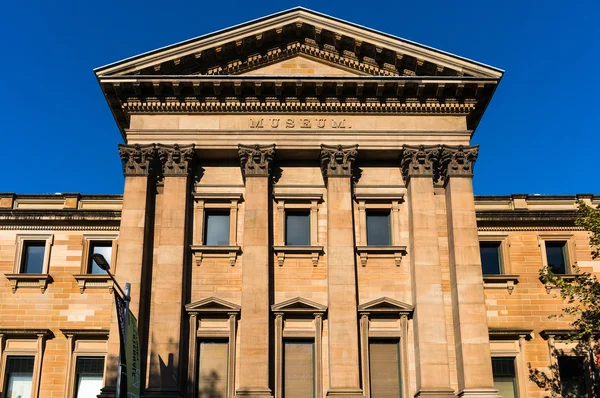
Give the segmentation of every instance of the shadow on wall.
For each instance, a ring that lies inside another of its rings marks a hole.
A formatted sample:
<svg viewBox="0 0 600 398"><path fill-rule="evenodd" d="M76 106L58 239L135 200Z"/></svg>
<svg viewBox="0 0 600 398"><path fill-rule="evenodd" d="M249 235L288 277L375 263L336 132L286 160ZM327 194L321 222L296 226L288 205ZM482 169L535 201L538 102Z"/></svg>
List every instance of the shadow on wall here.
<svg viewBox="0 0 600 398"><path fill-rule="evenodd" d="M198 394L199 398L225 398L223 394L217 391L217 385L221 378L214 370L207 376L203 376L203 385L199 389Z"/></svg>
<svg viewBox="0 0 600 398"><path fill-rule="evenodd" d="M541 389L550 393L549 397L575 398L593 396L589 395L592 391L594 387L590 385L586 385L586 380L591 380L591 376L592 368L589 360L590 356L589 346L585 343L579 342L573 350L567 354L562 349L554 349L553 352L555 359L546 372L536 368L532 368L531 363L527 364L529 371L529 380L535 384ZM563 369L563 380L561 380L559 361L559 357L567 359ZM584 359L581 363L571 360L578 357Z"/></svg>

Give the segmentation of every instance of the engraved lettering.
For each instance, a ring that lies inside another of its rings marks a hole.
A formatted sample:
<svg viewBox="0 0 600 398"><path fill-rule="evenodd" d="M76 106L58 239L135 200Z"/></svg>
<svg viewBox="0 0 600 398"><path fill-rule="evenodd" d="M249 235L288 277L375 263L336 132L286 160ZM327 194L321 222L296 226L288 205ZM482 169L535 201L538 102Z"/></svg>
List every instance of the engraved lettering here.
<svg viewBox="0 0 600 398"><path fill-rule="evenodd" d="M321 119L317 119L317 127L320 128L324 128L326 124L326 119L322 118Z"/></svg>
<svg viewBox="0 0 600 398"><path fill-rule="evenodd" d="M311 128L311 123L310 119L306 118L300 120L301 126L301 128Z"/></svg>
<svg viewBox="0 0 600 398"><path fill-rule="evenodd" d="M263 128L263 121L264 119L260 118L262 119L250 119L250 128L254 129L255 128Z"/></svg>
<svg viewBox="0 0 600 398"><path fill-rule="evenodd" d="M278 119L270 119L271 121L271 127L273 128L277 128L279 127L279 123L280 119L276 118Z"/></svg>
<svg viewBox="0 0 600 398"><path fill-rule="evenodd" d="M295 124L295 121L292 119L287 119L286 122L286 128L294 128Z"/></svg>
<svg viewBox="0 0 600 398"><path fill-rule="evenodd" d="M332 128L343 129L345 129L346 128L345 123L345 119L339 120L331 119Z"/></svg>

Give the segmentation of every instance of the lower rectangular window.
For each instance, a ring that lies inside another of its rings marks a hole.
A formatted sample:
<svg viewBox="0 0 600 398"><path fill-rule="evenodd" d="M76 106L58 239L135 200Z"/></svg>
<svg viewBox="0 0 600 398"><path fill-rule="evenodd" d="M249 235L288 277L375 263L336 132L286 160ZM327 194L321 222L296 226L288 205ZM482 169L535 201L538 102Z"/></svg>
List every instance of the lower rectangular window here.
<svg viewBox="0 0 600 398"><path fill-rule="evenodd" d="M314 341L284 341L283 358L283 393L284 398L307 398L315 396L314 362Z"/></svg>
<svg viewBox="0 0 600 398"><path fill-rule="evenodd" d="M226 397L227 393L228 355L228 341L224 340L206 340L199 342L198 353L199 360L198 373L198 397L203 398Z"/></svg>
<svg viewBox="0 0 600 398"><path fill-rule="evenodd" d="M512 357L501 357L499 358L492 358L492 366L494 383L494 387L499 391L499 395L505 398L518 398L517 384L515 366L515 359Z"/></svg>
<svg viewBox="0 0 600 398"><path fill-rule="evenodd" d="M33 377L34 363L34 356L10 356L7 358L6 369L6 381L4 389L6 391L5 398L13 398L30 397L31 395Z"/></svg>
<svg viewBox="0 0 600 398"><path fill-rule="evenodd" d="M399 340L371 340L369 343L369 361L371 398L398 398L402 396L401 391L400 345Z"/></svg>
<svg viewBox="0 0 600 398"><path fill-rule="evenodd" d="M561 393L563 398L585 398L589 397L587 389L586 380L588 377L588 373L586 369L584 357L576 356L558 356L558 362Z"/></svg>
<svg viewBox="0 0 600 398"><path fill-rule="evenodd" d="M104 357L87 357L79 356L76 361L76 372L75 397L78 398L94 397L100 394L103 383L104 363Z"/></svg>

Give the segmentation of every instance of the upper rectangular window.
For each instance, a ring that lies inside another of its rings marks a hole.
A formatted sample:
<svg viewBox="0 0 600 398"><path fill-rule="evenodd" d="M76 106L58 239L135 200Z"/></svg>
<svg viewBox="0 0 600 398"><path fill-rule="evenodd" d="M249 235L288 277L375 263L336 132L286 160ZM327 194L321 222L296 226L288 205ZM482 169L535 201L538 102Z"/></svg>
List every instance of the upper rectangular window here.
<svg viewBox="0 0 600 398"><path fill-rule="evenodd" d="M548 240L550 241L545 241L545 245L547 262L548 267L556 274L568 274L567 249L567 241L556 241Z"/></svg>
<svg viewBox="0 0 600 398"><path fill-rule="evenodd" d="M94 397L100 394L103 385L104 363L104 357L90 357L78 356L76 361L75 390L75 398L81 398Z"/></svg>
<svg viewBox="0 0 600 398"><path fill-rule="evenodd" d="M30 397L32 392L34 364L34 356L8 356L6 363L6 371L5 380L6 380L4 388L6 398L13 398Z"/></svg>
<svg viewBox="0 0 600 398"><path fill-rule="evenodd" d="M492 358L492 368L493 372L494 386L498 391L500 396L504 398L518 398L518 390L515 367L515 359L512 357L498 357L496 358Z"/></svg>
<svg viewBox="0 0 600 398"><path fill-rule="evenodd" d="M294 211L285 211L285 244L291 246L310 246L310 210L294 210Z"/></svg>
<svg viewBox="0 0 600 398"><path fill-rule="evenodd" d="M283 360L283 372L284 376L283 383L284 397L289 398L301 398L314 397L315 390L314 385L314 341L284 341Z"/></svg>
<svg viewBox="0 0 600 398"><path fill-rule="evenodd" d="M224 340L208 340L206 341L200 341L198 349L199 362L198 371L198 393L199 397L226 397L228 393L227 385L228 373L228 341Z"/></svg>
<svg viewBox="0 0 600 398"><path fill-rule="evenodd" d="M498 275L503 273L501 257L501 242L488 241L480 242L480 252L482 267L482 271L483 275Z"/></svg>
<svg viewBox="0 0 600 398"><path fill-rule="evenodd" d="M45 241L26 240L23 244L23 248L21 268L21 273L32 274L39 274L43 273L44 267L46 245Z"/></svg>
<svg viewBox="0 0 600 398"><path fill-rule="evenodd" d="M561 393L563 398L578 398L589 397L586 381L589 375L586 369L584 357L576 356L558 356L558 363Z"/></svg>
<svg viewBox="0 0 600 398"><path fill-rule="evenodd" d="M204 234L206 242L205 245L225 246L229 245L230 229L230 211L205 211L205 229Z"/></svg>
<svg viewBox="0 0 600 398"><path fill-rule="evenodd" d="M102 270L94 260L93 261L92 254L101 254L106 260L111 267L113 242L111 241L91 241L89 251L88 266L87 273L92 274L106 274L106 271Z"/></svg>
<svg viewBox="0 0 600 398"><path fill-rule="evenodd" d="M390 213L389 211L367 211L366 215L367 233L367 246L387 246L391 245L391 236Z"/></svg>
<svg viewBox="0 0 600 398"><path fill-rule="evenodd" d="M400 344L398 340L371 340L369 343L369 361L371 397L401 397L401 377L400 354Z"/></svg>

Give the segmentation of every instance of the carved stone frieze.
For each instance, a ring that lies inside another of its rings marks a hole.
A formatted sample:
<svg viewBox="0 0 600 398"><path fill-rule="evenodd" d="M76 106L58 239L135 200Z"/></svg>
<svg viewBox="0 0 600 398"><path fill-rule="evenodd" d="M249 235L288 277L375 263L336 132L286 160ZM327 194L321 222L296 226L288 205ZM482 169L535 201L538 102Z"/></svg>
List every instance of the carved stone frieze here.
<svg viewBox="0 0 600 398"><path fill-rule="evenodd" d="M246 145L238 144L238 153L240 160L242 173L244 177L269 177L271 170L271 165L275 158L275 144L271 145Z"/></svg>
<svg viewBox="0 0 600 398"><path fill-rule="evenodd" d="M461 145L455 146L443 145L442 147L439 166L440 171L440 175L445 181L450 177L473 177L473 172L474 164L478 156L478 152L479 146L465 146Z"/></svg>
<svg viewBox="0 0 600 398"><path fill-rule="evenodd" d="M163 145L159 144L157 147L158 152L158 156L162 166L162 172L164 176L187 176L191 171L194 159L194 152L195 146L193 145L179 146L178 144L170 145Z"/></svg>
<svg viewBox="0 0 600 398"><path fill-rule="evenodd" d="M412 146L404 145L400 157L400 164L403 177L406 183L412 177L416 176L423 177L432 177L436 181L438 174L438 170L437 169L441 146L435 145L424 146L426 145Z"/></svg>
<svg viewBox="0 0 600 398"><path fill-rule="evenodd" d="M153 164L155 157L156 148L155 144L143 145L136 144L130 145L119 144L119 152L121 160L123 164L123 172L125 176L134 175L150 175L153 171Z"/></svg>
<svg viewBox="0 0 600 398"><path fill-rule="evenodd" d="M320 157L321 165L321 170L325 178L334 177L351 177L353 164L358 154L358 145L343 146L341 145L333 146L325 145L321 145L321 153Z"/></svg>

